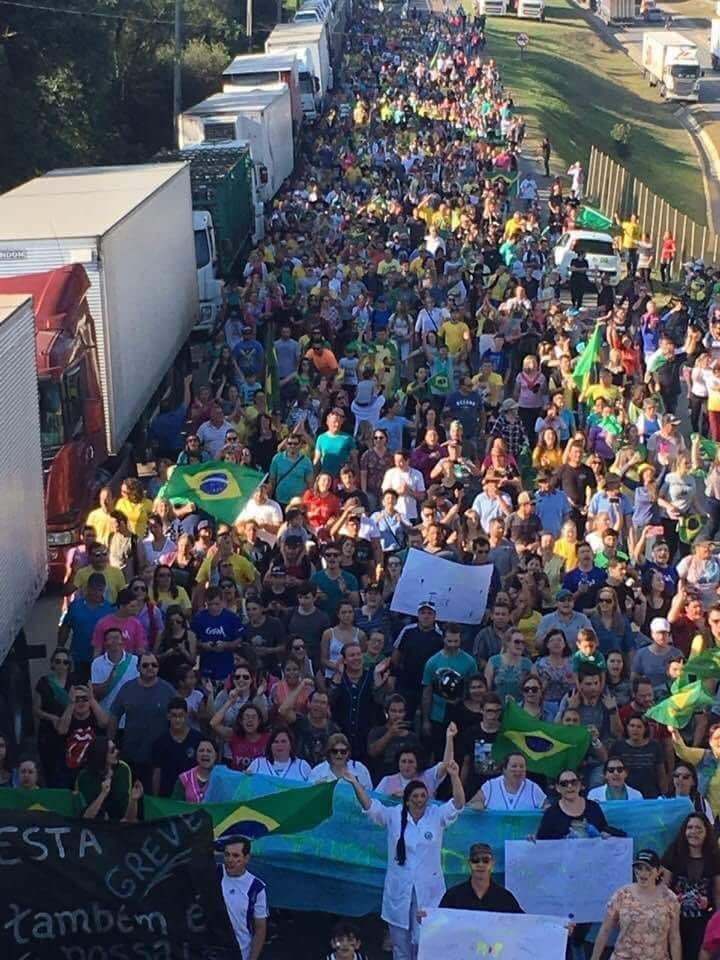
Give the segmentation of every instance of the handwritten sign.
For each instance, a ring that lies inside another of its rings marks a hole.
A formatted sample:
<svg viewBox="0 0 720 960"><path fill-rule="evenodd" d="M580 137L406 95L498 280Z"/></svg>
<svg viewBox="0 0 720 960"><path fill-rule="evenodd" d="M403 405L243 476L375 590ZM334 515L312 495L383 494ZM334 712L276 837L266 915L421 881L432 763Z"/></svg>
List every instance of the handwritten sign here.
<svg viewBox="0 0 720 960"><path fill-rule="evenodd" d="M565 921L552 917L435 908L428 910L420 928L418 960L436 960L442 956L454 960L496 960L564 960L567 936Z"/></svg>
<svg viewBox="0 0 720 960"><path fill-rule="evenodd" d="M83 821L30 812L3 812L0 817L0 953L4 960L130 960L139 956L171 958L175 960L229 960L237 957L237 946L226 914L212 852L212 825L206 813L199 811L150 823L129 824Z"/></svg>
<svg viewBox="0 0 720 960"><path fill-rule="evenodd" d="M410 549L393 596L391 611L415 615L420 602L431 601L435 604L437 619L444 622L479 623L485 612L493 569L493 565L463 565L431 555L420 550Z"/></svg>
<svg viewBox="0 0 720 960"><path fill-rule="evenodd" d="M570 840L518 841L505 841L505 883L526 912L567 918L571 916L574 922L597 922L603 919L608 901L617 888L632 881L632 864L633 842L631 838L579 839Z"/></svg>

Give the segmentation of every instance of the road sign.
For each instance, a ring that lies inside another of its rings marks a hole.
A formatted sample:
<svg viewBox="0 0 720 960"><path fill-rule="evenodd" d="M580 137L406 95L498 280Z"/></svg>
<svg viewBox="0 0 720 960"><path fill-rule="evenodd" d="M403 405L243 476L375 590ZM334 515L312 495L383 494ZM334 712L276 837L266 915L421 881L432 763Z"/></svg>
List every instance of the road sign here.
<svg viewBox="0 0 720 960"><path fill-rule="evenodd" d="M521 49L529 45L530 40L529 36L525 33L520 33L516 35L515 42Z"/></svg>

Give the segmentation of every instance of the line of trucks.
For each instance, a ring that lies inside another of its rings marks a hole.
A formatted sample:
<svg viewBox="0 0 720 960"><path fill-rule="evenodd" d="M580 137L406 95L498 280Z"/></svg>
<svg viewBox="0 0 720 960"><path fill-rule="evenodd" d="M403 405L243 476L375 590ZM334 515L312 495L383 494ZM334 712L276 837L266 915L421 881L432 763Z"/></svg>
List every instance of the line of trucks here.
<svg viewBox="0 0 720 960"><path fill-rule="evenodd" d="M479 15L490 16L513 16L523 19L532 19L544 21L545 17L545 0L476 0L476 10Z"/></svg>
<svg viewBox="0 0 720 960"><path fill-rule="evenodd" d="M181 114L179 147L138 165L52 170L0 196L0 476L5 547L0 553L0 720L17 726L16 717L6 715L27 653L21 627L46 581L62 583L68 550L80 542L82 525L102 483L115 483L147 458L147 429L161 404L172 409L180 404L191 363L188 339L193 333L214 331L221 314L224 284L235 276L249 247L264 235L265 209L294 168L294 144L301 126L319 118L333 83L333 65L340 53L351 0L306 0L291 23L277 25L268 38L265 53L238 57L224 71L219 92Z"/></svg>

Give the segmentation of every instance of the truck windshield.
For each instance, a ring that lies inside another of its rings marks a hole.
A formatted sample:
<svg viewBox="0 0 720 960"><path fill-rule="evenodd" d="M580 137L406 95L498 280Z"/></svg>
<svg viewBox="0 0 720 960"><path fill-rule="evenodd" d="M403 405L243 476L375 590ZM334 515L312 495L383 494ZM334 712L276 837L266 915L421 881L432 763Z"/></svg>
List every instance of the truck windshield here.
<svg viewBox="0 0 720 960"><path fill-rule="evenodd" d="M698 78L699 74L699 65L695 64L684 65L682 64L676 64L671 67L671 74L674 78L678 79L693 80Z"/></svg>
<svg viewBox="0 0 720 960"><path fill-rule="evenodd" d="M299 86L301 94L309 94L314 97L315 88L313 81L313 76L309 73L304 73L299 75Z"/></svg>
<svg viewBox="0 0 720 960"><path fill-rule="evenodd" d="M203 229L194 231L195 246L196 264L198 269L205 267L210 261L211 255L207 231Z"/></svg>
<svg viewBox="0 0 720 960"><path fill-rule="evenodd" d="M43 454L52 454L64 443L64 428L62 412L62 402L60 384L47 379L39 379L39 392L40 424L41 444Z"/></svg>
<svg viewBox="0 0 720 960"><path fill-rule="evenodd" d="M599 240L583 238L575 241L574 245L574 249L582 249L585 254L608 256L612 256L616 253L611 242Z"/></svg>

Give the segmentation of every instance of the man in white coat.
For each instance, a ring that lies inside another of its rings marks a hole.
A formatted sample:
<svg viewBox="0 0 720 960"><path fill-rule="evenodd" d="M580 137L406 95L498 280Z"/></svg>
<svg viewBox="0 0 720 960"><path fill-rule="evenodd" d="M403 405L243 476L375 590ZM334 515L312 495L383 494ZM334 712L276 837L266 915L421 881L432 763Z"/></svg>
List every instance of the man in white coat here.
<svg viewBox="0 0 720 960"><path fill-rule="evenodd" d="M452 799L439 806L431 805L427 787L419 780L411 780L404 789L402 805L389 807L370 797L354 775L348 771L345 778L353 787L363 810L375 824L387 829L387 869L384 885L381 916L389 925L394 960L416 960L418 938L418 911L438 906L446 890L441 861L443 830L455 820L466 803L457 763L452 761L446 764L452 787Z"/></svg>

